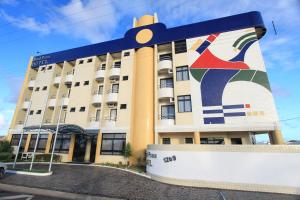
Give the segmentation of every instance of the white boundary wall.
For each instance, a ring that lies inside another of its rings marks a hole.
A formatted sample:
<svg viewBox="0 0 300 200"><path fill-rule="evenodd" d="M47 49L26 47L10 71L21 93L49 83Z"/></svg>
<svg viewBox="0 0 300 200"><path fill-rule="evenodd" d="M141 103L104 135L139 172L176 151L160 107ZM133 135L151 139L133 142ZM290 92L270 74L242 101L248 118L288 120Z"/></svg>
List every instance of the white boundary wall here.
<svg viewBox="0 0 300 200"><path fill-rule="evenodd" d="M154 179L164 182L173 184L206 187L243 190L274 192L283 193L300 194L300 146L294 146L280 145L272 146L268 145L262 146L248 145L250 146L234 145L178 145L149 145L147 152L147 173Z"/></svg>

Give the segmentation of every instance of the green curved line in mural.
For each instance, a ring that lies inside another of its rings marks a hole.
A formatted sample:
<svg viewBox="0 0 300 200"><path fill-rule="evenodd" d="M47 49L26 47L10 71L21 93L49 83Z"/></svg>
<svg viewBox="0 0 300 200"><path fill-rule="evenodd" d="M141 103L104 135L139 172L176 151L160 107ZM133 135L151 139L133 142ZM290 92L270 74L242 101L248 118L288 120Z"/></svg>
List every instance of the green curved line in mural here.
<svg viewBox="0 0 300 200"><path fill-rule="evenodd" d="M250 38L249 38L243 41L238 47L239 51L240 50L249 42L252 41L256 41L257 39L257 37L252 37Z"/></svg>
<svg viewBox="0 0 300 200"><path fill-rule="evenodd" d="M268 78L266 72L261 71L257 70L242 70L236 74L229 82L242 81L249 81L260 85L264 87L271 92L271 90Z"/></svg>
<svg viewBox="0 0 300 200"><path fill-rule="evenodd" d="M198 82L202 82L201 81L205 73L208 69L190 69L192 75Z"/></svg>
<svg viewBox="0 0 300 200"><path fill-rule="evenodd" d="M239 43L244 39L250 36L255 36L256 38L256 33L254 32L250 32L252 33L248 33L238 38L233 45L233 47L236 47L238 44Z"/></svg>

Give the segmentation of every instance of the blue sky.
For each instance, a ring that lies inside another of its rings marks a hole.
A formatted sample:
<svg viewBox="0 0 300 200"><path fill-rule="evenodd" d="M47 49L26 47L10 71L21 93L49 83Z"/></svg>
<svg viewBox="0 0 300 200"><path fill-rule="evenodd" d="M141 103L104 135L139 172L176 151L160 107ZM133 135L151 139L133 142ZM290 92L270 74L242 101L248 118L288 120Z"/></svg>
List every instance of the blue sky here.
<svg viewBox="0 0 300 200"><path fill-rule="evenodd" d="M0 83L0 135L6 134L10 123L24 75L29 57L37 52L48 53L99 42L122 37L126 30L132 27L132 17L139 17L145 14L150 14L157 12L159 21L165 23L168 27L172 27L221 17L256 10L261 12L266 26L268 30L266 36L260 42L276 104L281 122L282 129L285 139L300 139L300 72L300 19L300 0L286 0L282 1L270 0L261 1L245 0L217 0L213 1L199 0L188 1L182 0L167 1L163 0L154 1L144 0L132 0L128 1L122 0L42 0L38 1L32 0L0 0L0 72L1 76ZM274 34L272 22L274 20L278 35Z"/></svg>

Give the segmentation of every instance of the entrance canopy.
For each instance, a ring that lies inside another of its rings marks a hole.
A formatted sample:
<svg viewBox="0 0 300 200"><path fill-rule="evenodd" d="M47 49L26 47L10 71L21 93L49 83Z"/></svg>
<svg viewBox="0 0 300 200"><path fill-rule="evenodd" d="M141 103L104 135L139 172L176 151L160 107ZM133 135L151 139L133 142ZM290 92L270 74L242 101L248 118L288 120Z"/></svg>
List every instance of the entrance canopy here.
<svg viewBox="0 0 300 200"><path fill-rule="evenodd" d="M74 124L61 124L60 126L59 124L58 132L61 134L87 134L85 130L79 126ZM41 129L41 131L46 131L55 132L57 127L56 125L42 125L41 127L37 125L33 126L24 127L24 131L39 131L37 130Z"/></svg>

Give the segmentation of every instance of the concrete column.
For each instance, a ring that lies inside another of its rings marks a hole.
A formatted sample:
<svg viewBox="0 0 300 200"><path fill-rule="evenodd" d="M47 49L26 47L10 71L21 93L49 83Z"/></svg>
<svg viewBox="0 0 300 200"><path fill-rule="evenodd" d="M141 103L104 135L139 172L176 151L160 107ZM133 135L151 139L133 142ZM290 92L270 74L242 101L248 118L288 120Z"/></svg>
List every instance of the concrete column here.
<svg viewBox="0 0 300 200"><path fill-rule="evenodd" d="M102 139L102 134L100 130L99 129L97 140L96 150L95 157L95 163L100 163L100 154Z"/></svg>
<svg viewBox="0 0 300 200"><path fill-rule="evenodd" d="M11 142L12 136L12 134L7 134L7 136L5 138L6 141Z"/></svg>
<svg viewBox="0 0 300 200"><path fill-rule="evenodd" d="M201 144L200 139L200 132L196 131L194 133L194 144Z"/></svg>
<svg viewBox="0 0 300 200"><path fill-rule="evenodd" d="M278 129L274 130L276 131L271 131L268 133L270 142L272 144L278 145L285 144L281 131Z"/></svg>
<svg viewBox="0 0 300 200"><path fill-rule="evenodd" d="M52 138L53 134L51 133L49 133L48 136L47 143L46 144L45 153L49 153L50 151Z"/></svg>
<svg viewBox="0 0 300 200"><path fill-rule="evenodd" d="M154 51L153 47L144 47L136 50L135 76L133 92L134 103L133 106L133 114L132 141L132 145L133 155L134 159L143 158L145 149L146 149L148 144L154 144L154 78ZM142 29L137 33L136 37L136 41L141 44L146 43L152 39L153 35L152 31L149 29ZM154 16L143 16L136 22L137 26L142 26L154 23Z"/></svg>
<svg viewBox="0 0 300 200"><path fill-rule="evenodd" d="M26 135L28 136L27 137L24 149L24 152L28 152L30 142L31 138L31 133L30 133Z"/></svg>
<svg viewBox="0 0 300 200"><path fill-rule="evenodd" d="M71 137L69 149L68 158L68 162L72 162L73 155L75 143L75 134L72 134Z"/></svg>
<svg viewBox="0 0 300 200"><path fill-rule="evenodd" d="M90 158L91 144L91 138L87 138L86 145L85 155L84 158L84 162L90 162Z"/></svg>

